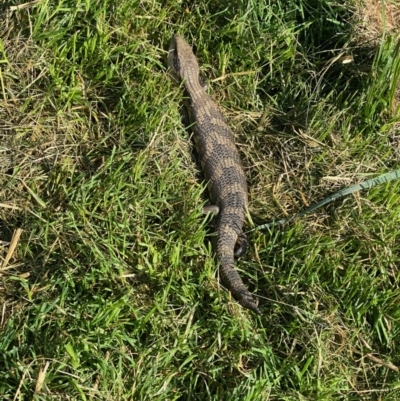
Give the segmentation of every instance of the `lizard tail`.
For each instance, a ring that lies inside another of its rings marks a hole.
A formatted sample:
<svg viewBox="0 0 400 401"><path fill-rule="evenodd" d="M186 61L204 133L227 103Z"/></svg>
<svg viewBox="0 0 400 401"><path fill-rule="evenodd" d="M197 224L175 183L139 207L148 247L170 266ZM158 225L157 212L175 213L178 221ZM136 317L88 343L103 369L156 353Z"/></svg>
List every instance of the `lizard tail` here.
<svg viewBox="0 0 400 401"><path fill-rule="evenodd" d="M235 270L233 265L227 265L221 264L220 268L220 272L222 280L235 299L244 307L260 315L262 314L257 305L252 295L248 289L247 289L237 271Z"/></svg>
<svg viewBox="0 0 400 401"><path fill-rule="evenodd" d="M237 232L231 227L222 223L219 228L217 244L217 255L220 265L220 273L222 280L227 288L232 294L233 297L244 307L260 315L262 315L253 296L244 284L239 274L234 267L234 249L238 236Z"/></svg>

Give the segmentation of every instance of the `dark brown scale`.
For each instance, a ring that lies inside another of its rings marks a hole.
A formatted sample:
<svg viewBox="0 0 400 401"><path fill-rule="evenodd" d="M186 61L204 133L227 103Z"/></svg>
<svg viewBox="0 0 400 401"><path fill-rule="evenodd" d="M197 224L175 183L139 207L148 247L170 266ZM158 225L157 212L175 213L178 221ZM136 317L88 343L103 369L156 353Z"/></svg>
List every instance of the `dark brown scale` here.
<svg viewBox="0 0 400 401"><path fill-rule="evenodd" d="M193 122L194 140L197 152L199 156L205 177L209 182L209 188L212 200L219 209L217 228L216 254L220 268L220 274L224 283L233 296L242 306L251 310L258 314L261 313L252 295L245 286L234 266L235 246L237 256L243 254L247 246L247 240L242 229L248 204L246 179L232 133L215 104L205 91L199 80L200 71L197 60L193 53L192 49L183 38L175 34L172 39L168 59L168 66L179 80L183 80L186 90L190 97L190 113Z"/></svg>

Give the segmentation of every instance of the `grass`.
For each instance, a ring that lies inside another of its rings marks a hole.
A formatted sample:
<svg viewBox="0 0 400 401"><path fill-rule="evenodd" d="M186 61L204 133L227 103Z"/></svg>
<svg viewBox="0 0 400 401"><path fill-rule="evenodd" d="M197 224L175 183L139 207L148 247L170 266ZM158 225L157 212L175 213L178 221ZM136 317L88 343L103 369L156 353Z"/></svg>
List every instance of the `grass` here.
<svg viewBox="0 0 400 401"><path fill-rule="evenodd" d="M261 318L241 308L220 285L208 238L209 219L200 214L206 197L179 114L182 92L166 74L165 59L171 35L179 31L193 44L213 98L219 104L235 134L248 176L251 214L255 224L291 215L338 189L399 168L400 140L398 83L400 72L399 38L389 32L365 43L358 36L357 3L307 0L221 3L200 1L194 5L178 2L93 0L41 1L3 14L0 32L0 227L1 277L0 396L4 400L395 400L400 398L400 308L399 243L400 183L395 181L338 201L289 226L250 234L251 248L236 265L250 289L260 297ZM342 56L353 56L352 63L341 63Z"/></svg>

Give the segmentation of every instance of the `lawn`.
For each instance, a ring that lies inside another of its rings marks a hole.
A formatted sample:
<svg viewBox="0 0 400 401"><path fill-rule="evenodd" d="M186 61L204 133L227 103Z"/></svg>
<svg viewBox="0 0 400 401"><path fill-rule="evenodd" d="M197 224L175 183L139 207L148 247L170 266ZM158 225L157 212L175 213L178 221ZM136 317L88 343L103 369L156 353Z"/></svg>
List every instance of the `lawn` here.
<svg viewBox="0 0 400 401"><path fill-rule="evenodd" d="M400 168L400 40L386 18L376 33L362 22L363 5L351 0L232 1L39 0L23 4L13 0L0 8L0 400L264 400L400 400L400 181L392 181L338 200L287 225L250 231L267 221L292 216L337 190ZM181 33L194 48L210 94L222 111L235 136L248 179L251 217L244 228L249 232L250 248L236 264L244 281L259 300L262 317L240 307L221 284L210 244L211 218L202 214L202 206L207 203L207 190L196 167L192 146L179 115L184 90L172 81L166 70L166 57L172 33Z"/></svg>

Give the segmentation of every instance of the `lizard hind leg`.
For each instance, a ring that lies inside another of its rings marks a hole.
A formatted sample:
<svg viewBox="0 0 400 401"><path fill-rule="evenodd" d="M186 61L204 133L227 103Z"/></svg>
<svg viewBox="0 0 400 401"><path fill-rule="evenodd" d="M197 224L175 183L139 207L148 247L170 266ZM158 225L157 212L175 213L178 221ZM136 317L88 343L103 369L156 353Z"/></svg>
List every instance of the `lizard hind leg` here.
<svg viewBox="0 0 400 401"><path fill-rule="evenodd" d="M202 88L206 91L208 88L208 82L204 76L200 75L199 78L199 82Z"/></svg>
<svg viewBox="0 0 400 401"><path fill-rule="evenodd" d="M238 235L235 246L235 257L240 257L244 255L246 251L248 246L248 242L246 234L243 231L242 233Z"/></svg>

